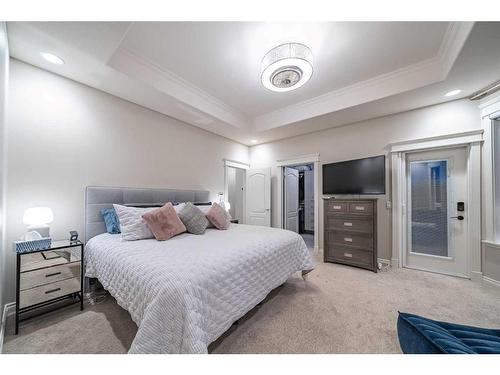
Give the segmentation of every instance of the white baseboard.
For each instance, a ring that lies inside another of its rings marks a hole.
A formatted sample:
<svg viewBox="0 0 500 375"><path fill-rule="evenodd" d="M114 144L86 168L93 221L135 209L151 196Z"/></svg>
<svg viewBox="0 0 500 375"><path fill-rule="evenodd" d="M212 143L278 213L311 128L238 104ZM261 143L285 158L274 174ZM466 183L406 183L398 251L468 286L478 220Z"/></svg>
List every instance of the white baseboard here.
<svg viewBox="0 0 500 375"><path fill-rule="evenodd" d="M7 317L15 313L15 304L16 303L12 302L5 305L4 304L2 318L0 329L0 353L4 352L3 351L4 335L5 337L6 327Z"/></svg>
<svg viewBox="0 0 500 375"><path fill-rule="evenodd" d="M486 284L491 285L498 287L500 287L500 281L490 278L486 276L483 276L482 278L482 282Z"/></svg>
<svg viewBox="0 0 500 375"><path fill-rule="evenodd" d="M470 280L474 282L482 282L484 278L482 272L476 271L472 271L470 275Z"/></svg>
<svg viewBox="0 0 500 375"><path fill-rule="evenodd" d="M392 258L391 261L391 266L395 268L399 268L399 259L397 258Z"/></svg>

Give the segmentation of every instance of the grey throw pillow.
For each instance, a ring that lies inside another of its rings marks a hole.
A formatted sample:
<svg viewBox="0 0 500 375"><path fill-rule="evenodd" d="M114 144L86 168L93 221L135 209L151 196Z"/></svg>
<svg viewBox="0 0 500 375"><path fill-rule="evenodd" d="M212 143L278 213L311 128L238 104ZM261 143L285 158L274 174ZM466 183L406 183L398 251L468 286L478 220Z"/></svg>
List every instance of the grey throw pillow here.
<svg viewBox="0 0 500 375"><path fill-rule="evenodd" d="M178 214L179 217L185 226L188 232L190 233L199 235L204 233L206 229L209 225L209 222L204 213L196 206L190 202L187 202L184 207Z"/></svg>

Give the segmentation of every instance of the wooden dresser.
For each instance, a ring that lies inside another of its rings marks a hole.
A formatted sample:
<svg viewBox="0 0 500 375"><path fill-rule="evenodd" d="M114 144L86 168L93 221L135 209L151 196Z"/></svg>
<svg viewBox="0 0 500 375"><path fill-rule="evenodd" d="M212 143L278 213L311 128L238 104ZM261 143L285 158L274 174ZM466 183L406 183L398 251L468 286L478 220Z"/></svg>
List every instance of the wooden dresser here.
<svg viewBox="0 0 500 375"><path fill-rule="evenodd" d="M377 199L342 199L324 198L324 261L344 264L368 269L377 272L377 239L376 235Z"/></svg>

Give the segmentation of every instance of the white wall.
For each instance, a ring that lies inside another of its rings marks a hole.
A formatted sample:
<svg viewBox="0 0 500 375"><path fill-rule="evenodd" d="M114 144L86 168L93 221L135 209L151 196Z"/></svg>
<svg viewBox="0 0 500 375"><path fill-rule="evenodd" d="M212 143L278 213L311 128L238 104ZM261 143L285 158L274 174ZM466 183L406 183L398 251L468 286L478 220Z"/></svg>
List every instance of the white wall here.
<svg viewBox="0 0 500 375"><path fill-rule="evenodd" d="M9 56L6 26L5 22L0 22L0 322L3 314L3 307L5 303L7 279L5 273L5 262L4 221L4 199L5 169L5 138L4 134L5 124L5 113L7 98L9 63Z"/></svg>
<svg viewBox="0 0 500 375"><path fill-rule="evenodd" d="M291 138L261 145L250 147L250 160L252 167L272 166L272 222L275 227L279 222L277 182L278 175L277 160L308 154L320 153L320 163L326 163L384 154L388 155L388 145L393 142L435 136L477 129L481 127L479 111L477 105L467 100L460 100L438 105L331 129L298 137ZM391 212L386 207L386 202L391 199L389 158L386 158L387 165L386 196L380 196L378 207L378 254L380 258L391 259ZM320 201L319 223L320 237L320 247L323 248L323 202ZM319 172L320 188L322 185L321 167Z"/></svg>
<svg viewBox="0 0 500 375"><path fill-rule="evenodd" d="M53 209L55 219L51 226L52 238L67 238L69 230L74 229L83 234L84 187L88 185L106 185L136 187L155 187L197 189L208 189L215 201L219 192L224 191L224 158L248 163L248 147L80 84L15 60L11 60L10 91L7 124L8 151L7 164L6 238L9 245L26 231L21 218L25 209L35 205L47 205ZM9 249L7 253L8 301L14 300L14 254Z"/></svg>
<svg viewBox="0 0 500 375"><path fill-rule="evenodd" d="M5 275L4 226L4 179L5 173L4 169L5 155L5 142L4 135L5 111L7 99L8 78L9 64L9 56L7 35L5 22L0 22L0 322L3 312L4 298L6 294L4 290L6 283Z"/></svg>

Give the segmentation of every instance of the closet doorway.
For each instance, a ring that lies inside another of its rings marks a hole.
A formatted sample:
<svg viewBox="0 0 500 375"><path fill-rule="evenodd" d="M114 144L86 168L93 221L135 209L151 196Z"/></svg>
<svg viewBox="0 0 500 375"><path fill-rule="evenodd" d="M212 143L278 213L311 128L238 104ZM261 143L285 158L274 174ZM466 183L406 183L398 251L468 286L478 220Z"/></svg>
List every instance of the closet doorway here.
<svg viewBox="0 0 500 375"><path fill-rule="evenodd" d="M283 228L300 234L303 238L306 244L309 249L314 249L315 221L315 188L314 184L315 178L315 172L313 163L283 167L283 190L282 194L283 200Z"/></svg>
<svg viewBox="0 0 500 375"><path fill-rule="evenodd" d="M241 224L245 223L246 203L246 176L249 165L233 161L225 160L225 183L224 202L227 209L235 223Z"/></svg>

